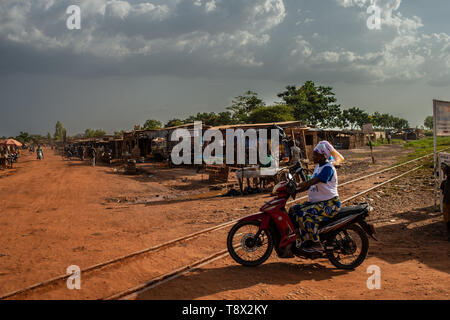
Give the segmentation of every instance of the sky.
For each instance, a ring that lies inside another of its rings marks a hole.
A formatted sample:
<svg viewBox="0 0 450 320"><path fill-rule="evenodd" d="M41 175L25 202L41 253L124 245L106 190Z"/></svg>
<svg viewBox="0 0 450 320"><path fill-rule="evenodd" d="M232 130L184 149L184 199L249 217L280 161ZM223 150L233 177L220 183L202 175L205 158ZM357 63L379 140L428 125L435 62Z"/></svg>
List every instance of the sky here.
<svg viewBox="0 0 450 320"><path fill-rule="evenodd" d="M300 85L309 79L320 85L331 86L342 108L359 107L369 112L386 112L407 119L413 127L422 125L425 117L432 114L432 99L450 100L450 0L143 0L112 1L102 0L0 0L0 136L15 136L21 131L39 134L53 133L56 122L60 120L70 136L84 132L85 128L103 129L110 133L121 129L129 130L149 119L158 119L164 123L173 118L183 118L198 112L220 112L230 105L233 98L249 90L255 91L268 104L279 101L276 95L288 85ZM74 22L72 12L66 13L71 4L80 7L80 29L68 28L68 22ZM378 11L380 20L374 19Z"/></svg>

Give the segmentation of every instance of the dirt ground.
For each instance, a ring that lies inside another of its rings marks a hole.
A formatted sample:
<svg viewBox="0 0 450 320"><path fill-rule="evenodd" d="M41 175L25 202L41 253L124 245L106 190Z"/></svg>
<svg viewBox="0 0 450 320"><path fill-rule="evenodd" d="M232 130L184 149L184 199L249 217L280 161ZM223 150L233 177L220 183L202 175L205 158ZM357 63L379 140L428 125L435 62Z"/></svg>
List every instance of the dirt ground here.
<svg viewBox="0 0 450 320"><path fill-rule="evenodd" d="M155 164L140 165L145 173L129 177L108 166L90 167L87 162L62 160L47 148L44 160L39 161L25 151L14 170L0 171L0 295L65 273L68 266L77 265L83 268L142 249L258 211L259 207L271 197L267 193L243 197L215 197L190 200L185 197L210 191L205 175L188 168L167 169ZM138 299L448 299L450 291L450 245L446 238L442 217L433 211L433 188L428 167L369 194L365 197L374 207L372 219L376 221L378 242L371 240L368 259L355 271L336 270L327 260L278 259L274 254L263 266L252 269L241 267L228 257L144 293ZM123 273L111 269L97 275L95 280L84 279L82 290L61 290L51 293L42 292L25 298L63 299L92 298L113 293L135 285L186 263L187 259L195 260L225 248L226 229L197 240L195 249L187 243L132 265ZM339 180L345 181L395 163L407 152L399 146L375 147L376 164L372 166L368 149L344 152L348 164L339 169ZM367 290L367 268L372 264L381 268L382 286L380 290ZM348 188L340 198L344 198L399 173L392 172Z"/></svg>

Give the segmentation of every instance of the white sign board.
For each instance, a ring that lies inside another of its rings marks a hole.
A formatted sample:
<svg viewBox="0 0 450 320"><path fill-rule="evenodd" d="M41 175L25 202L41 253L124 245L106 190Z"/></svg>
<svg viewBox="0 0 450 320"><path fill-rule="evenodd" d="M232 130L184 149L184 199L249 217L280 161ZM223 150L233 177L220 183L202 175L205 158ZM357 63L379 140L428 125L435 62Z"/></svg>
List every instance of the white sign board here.
<svg viewBox="0 0 450 320"><path fill-rule="evenodd" d="M363 127L363 133L366 134L370 134L374 133L373 126L371 123L367 123L369 124L364 124Z"/></svg>
<svg viewBox="0 0 450 320"><path fill-rule="evenodd" d="M433 111L436 130L436 136L450 136L450 102L445 101L433 100Z"/></svg>

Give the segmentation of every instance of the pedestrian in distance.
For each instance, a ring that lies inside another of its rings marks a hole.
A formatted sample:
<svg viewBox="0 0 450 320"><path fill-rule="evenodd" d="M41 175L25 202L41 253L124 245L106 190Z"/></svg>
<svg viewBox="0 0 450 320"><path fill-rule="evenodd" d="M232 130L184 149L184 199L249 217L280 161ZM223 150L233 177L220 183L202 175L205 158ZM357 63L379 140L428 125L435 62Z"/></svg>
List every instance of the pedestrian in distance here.
<svg viewBox="0 0 450 320"><path fill-rule="evenodd" d="M40 160L42 160L44 158L43 151L40 145L39 145L36 151L37 155L37 159Z"/></svg>

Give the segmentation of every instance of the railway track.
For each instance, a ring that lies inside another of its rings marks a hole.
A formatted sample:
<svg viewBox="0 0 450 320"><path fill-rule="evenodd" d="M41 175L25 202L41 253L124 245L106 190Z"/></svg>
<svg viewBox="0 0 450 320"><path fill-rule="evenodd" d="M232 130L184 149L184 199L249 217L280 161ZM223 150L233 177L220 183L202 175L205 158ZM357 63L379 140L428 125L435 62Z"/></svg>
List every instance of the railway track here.
<svg viewBox="0 0 450 320"><path fill-rule="evenodd" d="M145 283L143 283L137 286L107 297L102 298L105 300L118 299L123 299L127 300L136 298L143 293L167 282L175 279L189 272L191 272L215 261L228 256L229 255L227 250L223 250L210 257L197 261L182 268L171 272L165 275L153 279ZM375 189L380 187L417 170L424 166L420 165L399 175L385 181L375 186L358 193L355 195L345 199L340 203L345 203L361 196ZM377 223L377 219L370 222L373 223Z"/></svg>
<svg viewBox="0 0 450 320"><path fill-rule="evenodd" d="M88 267L81 270L81 274L85 274L118 264L135 257L142 256L147 253L156 252L162 249L169 248L211 232L223 229L236 223L241 217L194 233L175 239L135 252ZM159 276L145 283L131 289L106 297L115 299L125 297L149 288L151 288L178 277L184 274L223 257L228 254L225 250L184 266L168 273ZM71 275L64 274L6 294L0 297L0 299L10 299L24 294L28 295L35 290L50 286L55 285L69 278ZM380 174L421 160L433 154L428 154L421 157L393 166L384 169L364 176L341 183L339 188ZM418 166L399 175L393 178L380 183L375 186L342 201L347 202L372 190L401 177L422 167ZM287 203L291 204L307 198L307 196L303 196Z"/></svg>

